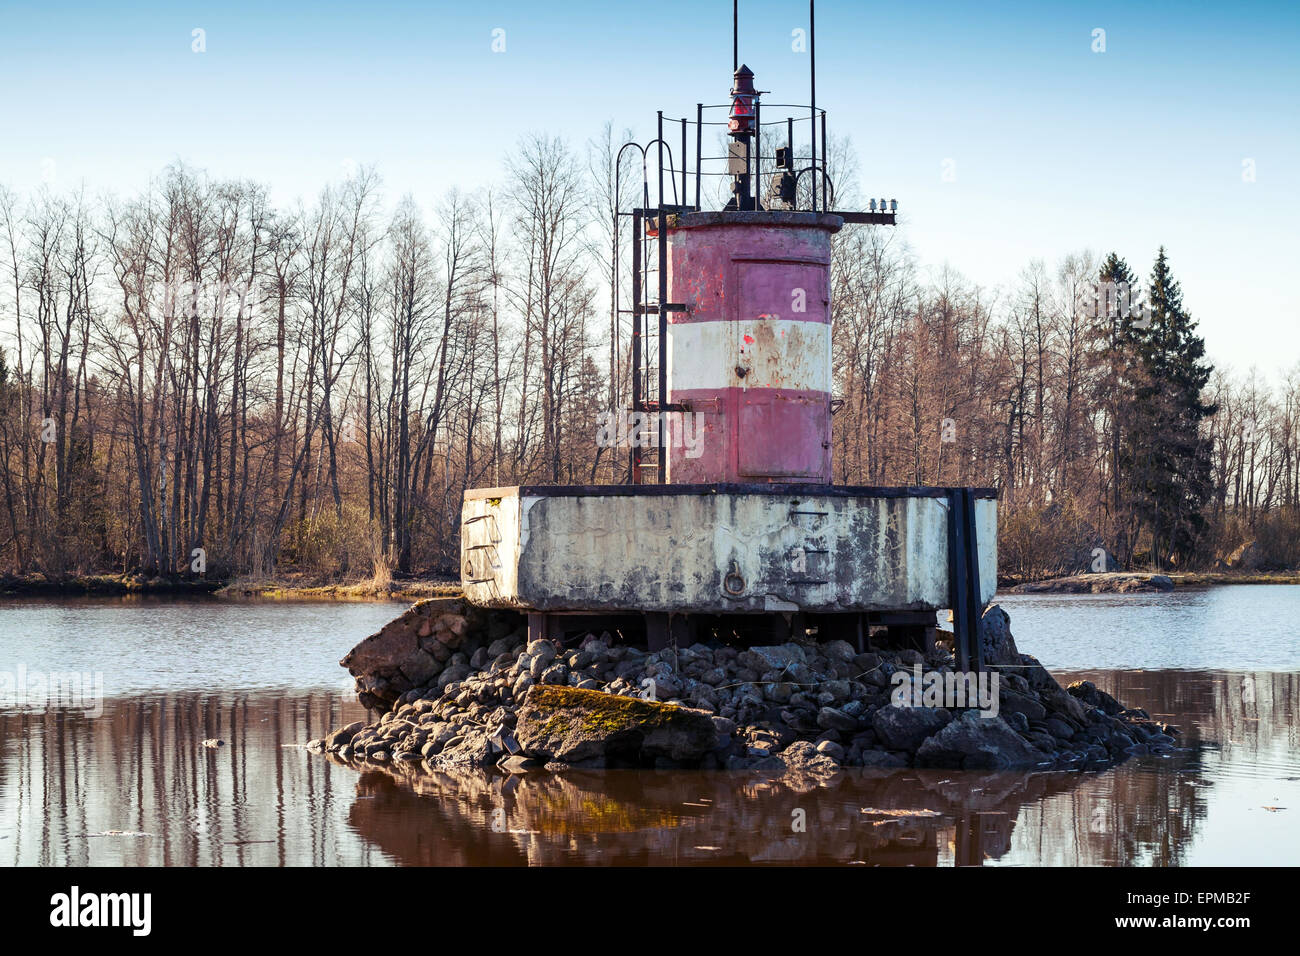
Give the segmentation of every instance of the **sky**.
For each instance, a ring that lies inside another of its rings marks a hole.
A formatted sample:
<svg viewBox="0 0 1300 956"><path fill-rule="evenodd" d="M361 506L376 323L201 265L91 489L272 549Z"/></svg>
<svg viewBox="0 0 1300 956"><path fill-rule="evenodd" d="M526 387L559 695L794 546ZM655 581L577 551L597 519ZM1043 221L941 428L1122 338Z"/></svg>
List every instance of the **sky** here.
<svg viewBox="0 0 1300 956"><path fill-rule="evenodd" d="M1214 361L1241 372L1254 366L1271 379L1300 361L1300 19L1297 2L879 3L823 1L817 4L817 94L834 134L852 140L863 194L899 200L901 235L931 272L948 265L991 290L1008 290L1031 258L1053 263L1068 252L1118 252L1145 278L1162 243ZM0 183L25 193L41 186L129 196L176 159L218 176L266 182L276 203L307 201L358 164L376 164L390 203L408 192L427 210L452 185L469 190L502 182L506 160L524 133L560 135L578 150L608 122L651 139L656 109L676 118L726 98L731 72L731 4L724 2L391 3L265 2L94 4L0 0ZM808 102L808 54L793 31L807 29L807 3L741 2L740 52L770 103Z"/></svg>

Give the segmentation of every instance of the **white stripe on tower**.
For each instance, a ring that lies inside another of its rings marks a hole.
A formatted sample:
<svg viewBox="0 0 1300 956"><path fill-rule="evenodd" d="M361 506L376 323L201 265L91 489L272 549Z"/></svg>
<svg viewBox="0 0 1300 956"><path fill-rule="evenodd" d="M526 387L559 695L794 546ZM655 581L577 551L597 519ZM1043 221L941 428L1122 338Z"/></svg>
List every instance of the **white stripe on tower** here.
<svg viewBox="0 0 1300 956"><path fill-rule="evenodd" d="M822 322L767 318L741 321L720 320L679 323L671 325L668 346L669 377L674 390L741 388L774 388L816 392L830 392L830 345L829 326ZM746 368L745 376L736 375L736 366Z"/></svg>

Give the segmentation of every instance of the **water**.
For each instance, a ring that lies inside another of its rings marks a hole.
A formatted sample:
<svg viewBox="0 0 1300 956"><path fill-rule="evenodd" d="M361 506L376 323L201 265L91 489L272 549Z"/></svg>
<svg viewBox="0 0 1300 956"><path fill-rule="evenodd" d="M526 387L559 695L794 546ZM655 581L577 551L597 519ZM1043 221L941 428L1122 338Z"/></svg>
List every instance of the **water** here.
<svg viewBox="0 0 1300 956"><path fill-rule="evenodd" d="M14 672L22 664L29 671L102 674L105 695L115 698L147 693L185 691L350 688L353 682L337 663L354 644L398 615L407 604L390 602L231 602L218 599L178 599L143 597L122 599L0 600L0 672Z"/></svg>
<svg viewBox="0 0 1300 956"><path fill-rule="evenodd" d="M1291 864L1300 810L1300 750L1295 716L1300 650L1285 634L1300 587L1259 586L1151 596L1015 596L1005 599L1021 649L1037 654L1061 681L1083 678L1182 727L1187 750L1173 757L1136 759L1105 773L986 774L952 771L847 772L831 783L718 772L620 771L525 775L361 773L304 750L304 742L365 714L344 688L336 662L354 642L392 617L401 606L354 604L236 604L217 602L28 601L4 605L0 625L0 670L102 670L109 695L98 718L69 707L0 709L0 863L49 865L178 864L222 865L557 864L590 863L949 865L1118 865ZM201 745L212 736L228 741L221 749Z"/></svg>
<svg viewBox="0 0 1300 956"><path fill-rule="evenodd" d="M1120 669L1220 670L1300 670L1300 585L1234 585L1163 593L1062 595L1007 595L996 598L1011 614L1013 633L1021 650L1039 658L1049 668L1086 668L1100 665Z"/></svg>

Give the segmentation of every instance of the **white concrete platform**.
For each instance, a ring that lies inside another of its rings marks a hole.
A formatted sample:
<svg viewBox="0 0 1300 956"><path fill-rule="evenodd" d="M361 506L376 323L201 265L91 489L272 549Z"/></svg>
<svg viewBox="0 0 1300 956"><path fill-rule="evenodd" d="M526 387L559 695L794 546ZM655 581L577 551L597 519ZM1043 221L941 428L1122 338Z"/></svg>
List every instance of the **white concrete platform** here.
<svg viewBox="0 0 1300 956"><path fill-rule="evenodd" d="M821 613L950 608L948 546L949 489L759 484L757 485L530 486L471 490L464 495L461 542L462 583L468 599L477 605L537 611L630 611L719 614L795 611ZM993 490L975 489L975 515L981 600L991 601L996 589L997 502Z"/></svg>

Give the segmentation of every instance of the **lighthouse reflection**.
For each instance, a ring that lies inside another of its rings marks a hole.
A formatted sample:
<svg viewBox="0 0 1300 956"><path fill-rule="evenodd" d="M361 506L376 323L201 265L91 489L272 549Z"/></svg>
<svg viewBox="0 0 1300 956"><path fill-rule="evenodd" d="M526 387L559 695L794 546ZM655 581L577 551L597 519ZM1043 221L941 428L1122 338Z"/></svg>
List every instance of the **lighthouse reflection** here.
<svg viewBox="0 0 1300 956"><path fill-rule="evenodd" d="M1145 698L1177 713L1187 749L1167 758L1139 758L1098 773L980 773L944 770L844 771L830 778L668 771L539 772L513 776L428 771L419 765L362 771L348 820L367 840L405 865L552 865L606 863L674 865L827 864L886 866L1058 865L1063 866L1168 866L1210 861L1192 857L1219 787L1230 795L1214 809L1215 831L1238 832L1246 845L1256 824L1278 826L1293 840L1295 825L1263 808L1279 788L1295 787L1296 760L1288 744L1297 677L1293 674L1094 672L1084 675L1122 695L1140 688Z"/></svg>

